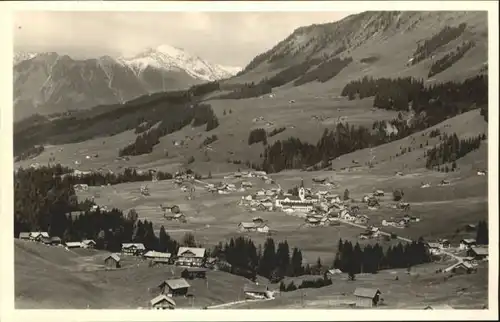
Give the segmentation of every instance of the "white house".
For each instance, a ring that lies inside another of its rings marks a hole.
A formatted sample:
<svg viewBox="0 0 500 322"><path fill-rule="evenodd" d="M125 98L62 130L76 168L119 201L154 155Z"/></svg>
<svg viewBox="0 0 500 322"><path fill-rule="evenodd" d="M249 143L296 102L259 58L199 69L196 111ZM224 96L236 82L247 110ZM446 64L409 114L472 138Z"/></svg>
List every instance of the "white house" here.
<svg viewBox="0 0 500 322"><path fill-rule="evenodd" d="M474 239L464 239L460 241L459 248L462 250L467 250L471 248L472 247L476 246L476 240Z"/></svg>
<svg viewBox="0 0 500 322"><path fill-rule="evenodd" d="M432 242L428 242L427 244L426 242L426 246L429 251L430 254L433 255L437 255L441 253L441 248L439 243Z"/></svg>

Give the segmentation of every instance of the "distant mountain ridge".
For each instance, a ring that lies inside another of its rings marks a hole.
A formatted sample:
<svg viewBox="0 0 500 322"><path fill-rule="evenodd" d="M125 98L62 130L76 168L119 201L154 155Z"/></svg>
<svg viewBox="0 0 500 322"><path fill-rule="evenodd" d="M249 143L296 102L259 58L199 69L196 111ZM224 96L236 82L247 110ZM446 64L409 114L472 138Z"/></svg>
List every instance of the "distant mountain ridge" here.
<svg viewBox="0 0 500 322"><path fill-rule="evenodd" d="M121 103L143 95L170 90L184 89L192 85L231 77L241 69L233 67L226 67L211 63L177 48L165 45L155 48L151 48L131 58L103 56L91 59L74 59L67 55L63 55L53 52L48 53L16 52L13 59L14 93L14 113L16 121L37 113L44 115L94 107L100 105Z"/></svg>

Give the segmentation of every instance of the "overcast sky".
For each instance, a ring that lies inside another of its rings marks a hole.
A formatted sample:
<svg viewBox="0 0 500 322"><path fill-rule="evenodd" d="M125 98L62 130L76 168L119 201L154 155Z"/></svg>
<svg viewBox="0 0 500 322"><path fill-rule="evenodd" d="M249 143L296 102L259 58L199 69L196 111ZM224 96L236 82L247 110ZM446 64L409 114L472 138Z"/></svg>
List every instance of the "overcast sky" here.
<svg viewBox="0 0 500 322"><path fill-rule="evenodd" d="M75 12L16 12L14 18L14 50L31 51L52 51L78 58L93 57L107 54L113 56L123 55L130 56L142 51L146 48L166 44L181 48L211 62L226 65L243 67L255 56L271 48L298 27L317 23L334 22L355 12L195 12Z"/></svg>

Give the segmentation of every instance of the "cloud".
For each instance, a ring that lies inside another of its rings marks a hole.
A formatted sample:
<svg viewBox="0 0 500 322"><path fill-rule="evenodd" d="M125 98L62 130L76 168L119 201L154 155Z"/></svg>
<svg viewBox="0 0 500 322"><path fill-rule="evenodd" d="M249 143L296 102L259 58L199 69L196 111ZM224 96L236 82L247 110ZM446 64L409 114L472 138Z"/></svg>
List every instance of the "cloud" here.
<svg viewBox="0 0 500 322"><path fill-rule="evenodd" d="M54 51L71 55L75 57L92 57L106 54L130 56L142 51L146 48L166 44L183 48L188 51L212 62L229 65L244 66L255 56L267 50L286 37L296 28L306 25L336 21L353 12L108 12L76 11L72 12L54 11L15 12L14 45L16 50L35 51Z"/></svg>

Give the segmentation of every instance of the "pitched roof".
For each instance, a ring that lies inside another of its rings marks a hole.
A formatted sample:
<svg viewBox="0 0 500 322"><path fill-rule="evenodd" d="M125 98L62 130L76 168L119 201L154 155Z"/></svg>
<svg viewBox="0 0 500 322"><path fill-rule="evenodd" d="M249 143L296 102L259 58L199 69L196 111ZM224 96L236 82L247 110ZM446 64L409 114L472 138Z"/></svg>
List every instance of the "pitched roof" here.
<svg viewBox="0 0 500 322"><path fill-rule="evenodd" d="M252 228L256 228L256 224L253 222L240 222L242 223L238 224L244 228L248 229Z"/></svg>
<svg viewBox="0 0 500 322"><path fill-rule="evenodd" d="M151 300L150 299L150 304L153 306L157 304L163 302L161 301L166 301L173 306L177 306L176 305L175 301L171 298L165 295L166 294L161 294Z"/></svg>
<svg viewBox="0 0 500 322"><path fill-rule="evenodd" d="M170 258L171 256L171 254L169 253L160 252L151 250L151 251L146 252L144 255L146 257L164 258Z"/></svg>
<svg viewBox="0 0 500 322"><path fill-rule="evenodd" d="M244 287L244 292L257 293L262 293L267 291L268 289L269 288L265 285L259 284L245 284Z"/></svg>
<svg viewBox="0 0 500 322"><path fill-rule="evenodd" d="M113 253L111 254L104 259L107 260L108 258L112 258L113 259L117 262L121 261L120 260L120 257L116 254Z"/></svg>
<svg viewBox="0 0 500 322"><path fill-rule="evenodd" d="M476 240L471 238L469 239L465 239L461 240L461 244L463 241L463 243L470 244L476 243Z"/></svg>
<svg viewBox="0 0 500 322"><path fill-rule="evenodd" d="M135 247L137 249L141 250L145 250L145 246L141 243L123 243L122 246L122 248L128 249L126 248L131 248Z"/></svg>
<svg viewBox="0 0 500 322"><path fill-rule="evenodd" d="M81 247L81 242L67 242L65 243L67 247Z"/></svg>
<svg viewBox="0 0 500 322"><path fill-rule="evenodd" d="M471 249L475 254L480 255L486 255L487 257L488 253L488 248L486 247L472 247Z"/></svg>
<svg viewBox="0 0 500 322"><path fill-rule="evenodd" d="M433 248L440 248L440 244L435 242L428 242L427 245L428 247Z"/></svg>
<svg viewBox="0 0 500 322"><path fill-rule="evenodd" d="M205 253L205 248L184 247L180 247L178 251L178 256L182 256L185 252L189 252L193 253L195 257L204 257Z"/></svg>
<svg viewBox="0 0 500 322"><path fill-rule="evenodd" d="M354 296L368 298L373 298L378 294L376 293L381 293L378 289L362 288L356 288L355 293L354 291Z"/></svg>
<svg viewBox="0 0 500 322"><path fill-rule="evenodd" d="M179 279L174 279L166 280L164 283L169 286L169 288L173 289L188 288L190 287L190 284L183 278L177 278Z"/></svg>
<svg viewBox="0 0 500 322"><path fill-rule="evenodd" d="M82 243L83 244L87 245L91 244L95 244L97 243L93 240L83 240Z"/></svg>

